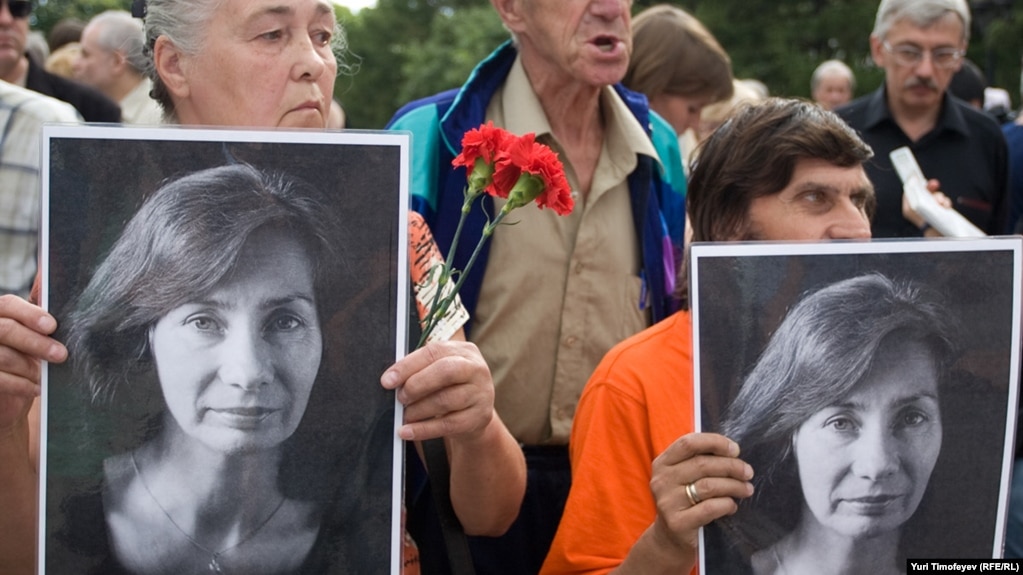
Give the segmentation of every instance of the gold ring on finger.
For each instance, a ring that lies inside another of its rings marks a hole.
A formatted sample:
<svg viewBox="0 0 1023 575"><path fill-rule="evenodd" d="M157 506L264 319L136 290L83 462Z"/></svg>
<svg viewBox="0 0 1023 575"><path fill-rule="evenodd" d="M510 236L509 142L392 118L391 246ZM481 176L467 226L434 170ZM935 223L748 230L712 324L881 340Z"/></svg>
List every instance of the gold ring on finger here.
<svg viewBox="0 0 1023 575"><path fill-rule="evenodd" d="M686 495L690 503L694 507L702 501L702 500L696 490L695 485L695 481L690 483L686 484L685 489Z"/></svg>

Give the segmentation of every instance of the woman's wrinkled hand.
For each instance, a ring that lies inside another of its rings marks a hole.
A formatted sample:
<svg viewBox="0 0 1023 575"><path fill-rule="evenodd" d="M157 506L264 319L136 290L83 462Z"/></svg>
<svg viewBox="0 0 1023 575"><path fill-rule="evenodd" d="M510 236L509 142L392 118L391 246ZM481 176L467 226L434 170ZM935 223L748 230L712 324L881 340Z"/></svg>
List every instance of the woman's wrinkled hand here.
<svg viewBox="0 0 1023 575"><path fill-rule="evenodd" d="M49 336L56 330L57 324L55 318L41 308L17 296L8 294L0 297L0 433L10 429L24 418L33 400L40 392L40 359L59 364L67 359L67 348Z"/></svg>

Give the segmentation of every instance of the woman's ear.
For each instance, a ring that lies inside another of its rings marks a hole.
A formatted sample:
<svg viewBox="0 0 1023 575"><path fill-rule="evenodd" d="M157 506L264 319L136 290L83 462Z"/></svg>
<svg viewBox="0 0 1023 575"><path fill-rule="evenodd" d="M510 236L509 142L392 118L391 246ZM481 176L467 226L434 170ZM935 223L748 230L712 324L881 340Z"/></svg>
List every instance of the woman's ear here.
<svg viewBox="0 0 1023 575"><path fill-rule="evenodd" d="M184 55L167 36L159 36L156 41L153 48L154 63L157 73L167 89L169 94L176 99L186 98L189 93L188 79L184 70L183 59Z"/></svg>

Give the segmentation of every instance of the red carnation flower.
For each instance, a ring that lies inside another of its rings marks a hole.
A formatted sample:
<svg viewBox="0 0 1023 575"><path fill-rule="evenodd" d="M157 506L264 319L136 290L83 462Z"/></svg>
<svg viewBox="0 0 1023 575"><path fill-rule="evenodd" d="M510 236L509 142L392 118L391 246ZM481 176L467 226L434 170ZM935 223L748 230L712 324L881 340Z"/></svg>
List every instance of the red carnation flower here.
<svg viewBox="0 0 1023 575"><path fill-rule="evenodd" d="M523 171L538 176L543 179L543 191L534 199L540 208L548 207L552 209L559 215L567 215L574 209L574 202L562 163L555 152L545 145L534 143L528 164L523 167Z"/></svg>
<svg viewBox="0 0 1023 575"><path fill-rule="evenodd" d="M497 157L492 186L486 189L488 194L502 198L508 198L510 192L515 186L522 174L523 167L527 165L535 140L535 135L530 133L520 137L513 137L509 139Z"/></svg>
<svg viewBox="0 0 1023 575"><path fill-rule="evenodd" d="M493 164L498 153L505 145L505 141L513 136L503 129L495 127L491 121L486 124L465 133L462 140L462 151L451 163L456 167L464 167L469 170L475 169L477 159L481 159L488 164Z"/></svg>
<svg viewBox="0 0 1023 575"><path fill-rule="evenodd" d="M514 196L512 209L535 200L539 207L549 207L559 215L566 215L572 211L574 203L563 166L556 153L547 146L536 142L534 134L530 133L507 145L498 156L492 184L493 192L488 188L488 193L504 198Z"/></svg>
<svg viewBox="0 0 1023 575"><path fill-rule="evenodd" d="M536 142L533 133L518 137L489 123L467 132L462 139L462 151L451 163L456 167L465 167L467 171L467 183L459 222L446 259L438 276L436 294L425 319L419 346L423 345L429 335L442 319L463 284L483 247L496 228L511 211L534 200L540 208L549 207L561 216L571 212L574 204L561 161L549 147ZM463 224L474 202L484 192L507 200L500 212L487 222L477 243L463 270L454 270L453 261ZM451 289L445 286L454 278L455 284Z"/></svg>

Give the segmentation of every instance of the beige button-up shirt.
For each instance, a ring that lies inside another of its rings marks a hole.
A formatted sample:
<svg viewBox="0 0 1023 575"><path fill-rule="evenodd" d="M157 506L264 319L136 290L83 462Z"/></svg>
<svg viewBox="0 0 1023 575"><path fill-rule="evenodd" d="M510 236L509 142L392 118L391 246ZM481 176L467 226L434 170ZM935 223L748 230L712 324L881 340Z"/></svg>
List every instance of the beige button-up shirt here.
<svg viewBox="0 0 1023 575"><path fill-rule="evenodd" d="M530 205L514 211L504 220L515 224L498 227L491 239L490 254L472 327L472 340L479 346L492 371L496 388L496 409L515 437L525 444L566 444L581 390L603 355L616 343L650 325L649 309L641 309L640 248L633 224L627 179L637 164L636 154L658 157L646 133L612 88L604 88L600 106L606 123L606 136L588 197L575 193L576 207L570 216L558 216L552 211ZM516 134L535 133L539 141L552 147L565 163L569 184L577 190L578 181L550 127L543 110L526 77L520 61L516 61L505 83L488 105L487 119Z"/></svg>
<svg viewBox="0 0 1023 575"><path fill-rule="evenodd" d="M128 124L157 125L162 123L163 115L162 108L149 94L152 88L152 81L143 77L141 82L119 102L122 112L122 122Z"/></svg>

